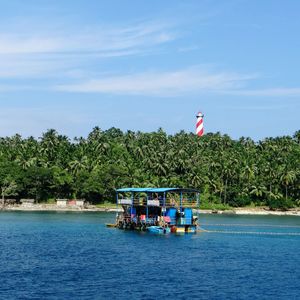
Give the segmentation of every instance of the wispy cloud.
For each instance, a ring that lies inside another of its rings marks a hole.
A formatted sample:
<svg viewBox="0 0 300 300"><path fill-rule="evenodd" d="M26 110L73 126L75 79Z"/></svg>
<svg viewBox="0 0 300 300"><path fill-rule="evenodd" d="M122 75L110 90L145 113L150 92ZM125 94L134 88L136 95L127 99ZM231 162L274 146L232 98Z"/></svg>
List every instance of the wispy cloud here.
<svg viewBox="0 0 300 300"><path fill-rule="evenodd" d="M49 54L53 53L66 54L75 53L83 55L92 53L97 54L103 53L107 55L115 52L133 50L137 51L149 47L168 42L174 39L176 35L167 24L158 23L142 23L120 27L112 27L106 26L95 28L86 28L85 30L71 31L62 31L58 30L40 33L38 31L29 35L25 33L15 33L5 34L0 32L0 55L6 54L30 54L45 53Z"/></svg>
<svg viewBox="0 0 300 300"><path fill-rule="evenodd" d="M264 102L259 104L248 105L244 103L240 103L237 105L229 105L223 106L223 109L227 109L241 111L265 111L284 110L288 108L290 104L289 103L279 104L275 104L274 102L268 103Z"/></svg>
<svg viewBox="0 0 300 300"><path fill-rule="evenodd" d="M48 78L53 76L57 77L60 72L66 71L74 67L74 63L70 59L66 59L62 61L58 58L49 57L37 55L27 55L22 54L18 55L0 55L0 78L6 79L17 79L40 78Z"/></svg>
<svg viewBox="0 0 300 300"><path fill-rule="evenodd" d="M187 52L196 51L202 48L200 47L195 45L193 46L185 46L178 48L178 52Z"/></svg>
<svg viewBox="0 0 300 300"><path fill-rule="evenodd" d="M38 137L49 128L55 128L65 134L71 131L73 127L79 131L81 127L97 121L94 117L83 112L77 112L73 110L72 114L66 113L66 109L59 109L56 107L48 106L46 107L6 107L8 108L1 107L0 114L0 136L11 135L18 133L26 136L29 131L31 135Z"/></svg>
<svg viewBox="0 0 300 300"><path fill-rule="evenodd" d="M56 38L37 36L25 36L18 34L0 34L0 55L6 55L27 54L31 54L60 51L63 42Z"/></svg>
<svg viewBox="0 0 300 300"><path fill-rule="evenodd" d="M213 71L203 67L195 66L189 68L168 72L162 72L156 71L113 76L109 75L98 78L88 79L70 84L55 86L56 90L68 92L93 93L115 94L118 95L124 94L133 95L147 95L168 97L169 96L181 96L182 94L203 93L212 93L222 95L249 96L250 97L300 97L300 87L290 88L282 87L278 88L256 89L249 89L251 82L256 81L261 77L259 74L241 74L232 72L218 71Z"/></svg>
<svg viewBox="0 0 300 300"><path fill-rule="evenodd" d="M157 49L161 45L170 42L176 38L176 32L170 25L158 22L154 23L139 23L121 27L112 26L94 27L70 31L56 29L40 32L39 29L26 31L21 29L14 32L0 32L0 78L7 78L20 77L29 78L38 76L47 78L53 74L64 73L79 68L83 69L86 64L96 60L117 57L146 54Z"/></svg>
<svg viewBox="0 0 300 300"><path fill-rule="evenodd" d="M255 97L256 96L277 97L285 96L292 97L299 97L300 95L300 88L290 88L280 87L282 88L277 88L257 89L251 89L253 90L247 89L234 90L236 89L228 90L219 91L223 94L227 94L241 96L251 96Z"/></svg>
<svg viewBox="0 0 300 300"><path fill-rule="evenodd" d="M30 90L34 90L35 88L31 86L27 85L19 85L15 86L17 85L7 84L1 84L0 87L0 91L1 93L6 92L21 91Z"/></svg>
<svg viewBox="0 0 300 300"><path fill-rule="evenodd" d="M76 84L64 85L55 88L61 91L71 92L94 93L122 94L143 95L175 96L184 93L219 91L226 89L234 89L242 87L246 81L257 77L254 75L244 75L232 73L220 72L210 72L197 67L189 68L172 72L149 72L125 75L121 76L114 76L103 78L88 80Z"/></svg>
<svg viewBox="0 0 300 300"><path fill-rule="evenodd" d="M173 71L161 71L157 68L152 71L137 71L133 73L116 73L104 74L105 70L93 67L107 59L112 60L116 57L150 54L160 50L164 45L179 38L176 28L176 24L169 24L161 22L141 22L123 26L103 26L61 30L57 28L50 30L35 29L27 30L15 25L13 30L0 31L0 92L6 92L22 90L52 90L68 92L113 94L120 95L178 96L183 94L200 93L213 93L221 95L230 95L260 97L277 97L281 96L296 97L300 96L300 88L296 87L292 88L282 87L251 89L250 81L260 78L257 74L244 74L227 71L213 71L204 67L195 66L183 68ZM195 45L182 44L179 48L177 44L174 51L183 52L196 51L200 47Z"/></svg>

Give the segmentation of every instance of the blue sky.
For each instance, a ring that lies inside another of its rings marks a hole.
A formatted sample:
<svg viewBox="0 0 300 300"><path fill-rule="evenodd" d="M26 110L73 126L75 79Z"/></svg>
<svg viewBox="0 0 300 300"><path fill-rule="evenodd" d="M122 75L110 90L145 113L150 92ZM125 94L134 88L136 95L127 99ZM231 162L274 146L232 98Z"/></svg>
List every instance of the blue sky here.
<svg viewBox="0 0 300 300"><path fill-rule="evenodd" d="M126 130L154 131L161 127L170 134L183 130L194 131L197 111L202 111L205 115L204 125L205 131L226 133L235 138L249 136L256 140L270 136L291 135L299 129L300 99L300 38L300 0L230 0L224 1L202 0L112 0L108 1L94 0L18 0L0 0L0 137L19 133L26 137L32 135L38 137L47 129L52 128L71 137L86 136L96 125L105 130L113 126Z"/></svg>

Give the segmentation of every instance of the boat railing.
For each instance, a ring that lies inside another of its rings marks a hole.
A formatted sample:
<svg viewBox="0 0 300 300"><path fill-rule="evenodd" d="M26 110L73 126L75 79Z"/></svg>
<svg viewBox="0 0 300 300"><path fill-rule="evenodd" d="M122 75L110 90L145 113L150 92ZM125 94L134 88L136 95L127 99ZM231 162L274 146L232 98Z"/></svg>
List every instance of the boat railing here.
<svg viewBox="0 0 300 300"><path fill-rule="evenodd" d="M127 198L121 198L119 199L118 200L118 204L123 205L145 206L147 205L150 206L155 206L160 207L164 206L169 207L173 207L177 208L180 207L180 202L172 199L165 199L165 201L162 199L149 199L141 198L137 199ZM181 203L181 207L190 207L195 208L199 205L198 204L197 200L182 199Z"/></svg>
<svg viewBox="0 0 300 300"><path fill-rule="evenodd" d="M147 200L143 198L139 198L141 199L134 199L133 201L133 205L138 206L142 206L147 205Z"/></svg>
<svg viewBox="0 0 300 300"><path fill-rule="evenodd" d="M148 206L161 206L163 205L163 201L158 199L148 199L146 203Z"/></svg>
<svg viewBox="0 0 300 300"><path fill-rule="evenodd" d="M155 224L156 222L156 218L148 218L143 222L146 224Z"/></svg>
<svg viewBox="0 0 300 300"><path fill-rule="evenodd" d="M193 222L192 218L188 218L182 217L177 220L178 225L192 225L193 223Z"/></svg>
<svg viewBox="0 0 300 300"><path fill-rule="evenodd" d="M175 225L176 223L176 217L170 217L170 221L169 224L171 225Z"/></svg>
<svg viewBox="0 0 300 300"><path fill-rule="evenodd" d="M130 198L121 198L119 199L118 200L118 204L125 205L132 205L132 199Z"/></svg>
<svg viewBox="0 0 300 300"><path fill-rule="evenodd" d="M186 199L182 199L182 207L189 207L194 208L198 207L198 202L195 198L195 200Z"/></svg>
<svg viewBox="0 0 300 300"><path fill-rule="evenodd" d="M155 218L149 218L151 217L143 219L139 217L133 216L135 217L131 217L130 220L131 222L144 224L150 224L152 225L156 223L157 219Z"/></svg>
<svg viewBox="0 0 300 300"><path fill-rule="evenodd" d="M183 199L182 198L181 205L179 200L170 199L166 199L165 204L166 207L172 207L179 208L180 206L183 207L189 207L194 208L198 207L198 203L197 200Z"/></svg>
<svg viewBox="0 0 300 300"><path fill-rule="evenodd" d="M123 219L125 222L130 222L131 220L131 216L129 215L125 215L124 214Z"/></svg>

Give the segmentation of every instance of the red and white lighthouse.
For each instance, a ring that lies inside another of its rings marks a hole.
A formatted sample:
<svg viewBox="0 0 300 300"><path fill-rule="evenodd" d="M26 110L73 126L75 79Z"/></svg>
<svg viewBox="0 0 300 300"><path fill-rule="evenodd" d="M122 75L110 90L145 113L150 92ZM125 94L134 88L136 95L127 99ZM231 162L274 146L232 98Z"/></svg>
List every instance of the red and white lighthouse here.
<svg viewBox="0 0 300 300"><path fill-rule="evenodd" d="M200 137L204 134L203 121L204 113L203 115L200 111L196 116L197 119L196 124L196 134Z"/></svg>

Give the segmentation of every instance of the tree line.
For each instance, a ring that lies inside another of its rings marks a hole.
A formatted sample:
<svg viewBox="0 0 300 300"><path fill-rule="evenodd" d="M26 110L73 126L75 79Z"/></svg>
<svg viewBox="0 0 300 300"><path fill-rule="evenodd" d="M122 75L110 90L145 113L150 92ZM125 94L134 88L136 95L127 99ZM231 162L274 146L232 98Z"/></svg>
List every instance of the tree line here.
<svg viewBox="0 0 300 300"><path fill-rule="evenodd" d="M47 131L38 139L33 137L23 138L17 134L11 137L0 137L0 182L2 198L12 197L17 198L33 198L40 202L53 198L84 198L92 202L115 201L115 189L122 187L188 187L200 189L202 203L236 206L257 205L266 205L272 208L287 208L300 205L300 130L292 136L269 138L256 142L249 138L242 137L238 140L233 140L229 136L218 133L208 133L201 137L182 131L173 135L169 135L161 129L150 133L128 131L124 132L114 127L103 131L96 126L86 138L80 137L72 140L52 129Z"/></svg>

